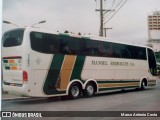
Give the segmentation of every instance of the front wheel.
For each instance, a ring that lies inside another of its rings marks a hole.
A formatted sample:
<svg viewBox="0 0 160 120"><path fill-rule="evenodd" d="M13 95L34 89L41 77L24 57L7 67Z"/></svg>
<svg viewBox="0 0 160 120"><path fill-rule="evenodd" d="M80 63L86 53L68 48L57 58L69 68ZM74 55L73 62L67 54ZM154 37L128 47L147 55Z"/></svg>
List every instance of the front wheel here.
<svg viewBox="0 0 160 120"><path fill-rule="evenodd" d="M79 97L80 96L81 90L79 85L75 83L76 84L71 85L69 92L69 99L75 99Z"/></svg>
<svg viewBox="0 0 160 120"><path fill-rule="evenodd" d="M141 83L141 90L145 90L146 88L146 82L143 80Z"/></svg>
<svg viewBox="0 0 160 120"><path fill-rule="evenodd" d="M95 88L93 84L92 83L88 83L90 84L87 84L85 89L84 92L84 96L89 97L93 96L95 92Z"/></svg>

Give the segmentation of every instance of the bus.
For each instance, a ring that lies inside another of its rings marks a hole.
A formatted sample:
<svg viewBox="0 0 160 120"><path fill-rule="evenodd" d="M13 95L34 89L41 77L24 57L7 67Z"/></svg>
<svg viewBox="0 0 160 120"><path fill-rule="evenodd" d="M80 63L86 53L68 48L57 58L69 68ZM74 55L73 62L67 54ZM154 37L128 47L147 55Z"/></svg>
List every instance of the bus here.
<svg viewBox="0 0 160 120"><path fill-rule="evenodd" d="M15 29L5 32L2 38L2 59L3 81L3 89L10 94L17 94L25 96L36 97L49 97L58 96L60 97L69 96L69 98L74 99L79 97L83 95L87 97L90 97L98 93L107 92L111 90L121 90L135 88L147 89L150 86L156 85L156 76L157 72L156 61L154 53L152 49L148 47L136 45L114 42L106 38L99 37L99 38L88 36L80 36L72 34L68 34L55 32L27 27L29 28L19 28Z"/></svg>

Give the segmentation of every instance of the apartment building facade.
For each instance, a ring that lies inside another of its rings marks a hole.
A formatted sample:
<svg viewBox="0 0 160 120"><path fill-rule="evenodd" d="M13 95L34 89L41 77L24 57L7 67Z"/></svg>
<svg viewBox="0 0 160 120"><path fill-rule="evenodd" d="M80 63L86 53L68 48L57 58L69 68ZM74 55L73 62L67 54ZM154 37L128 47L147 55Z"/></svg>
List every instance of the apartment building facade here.
<svg viewBox="0 0 160 120"><path fill-rule="evenodd" d="M160 52L160 11L157 11L153 12L153 14L149 15L148 16L148 45L152 47L155 52Z"/></svg>

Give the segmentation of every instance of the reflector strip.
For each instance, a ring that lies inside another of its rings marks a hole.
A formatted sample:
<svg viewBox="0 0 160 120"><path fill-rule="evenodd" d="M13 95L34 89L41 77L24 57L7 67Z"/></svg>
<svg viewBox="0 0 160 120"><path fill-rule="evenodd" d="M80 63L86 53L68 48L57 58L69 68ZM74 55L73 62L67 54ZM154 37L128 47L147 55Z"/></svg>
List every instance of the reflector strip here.
<svg viewBox="0 0 160 120"><path fill-rule="evenodd" d="M17 67L16 66L12 66L11 69L12 70L17 70Z"/></svg>
<svg viewBox="0 0 160 120"><path fill-rule="evenodd" d="M22 70L22 57L18 56L14 56L16 57L5 57L4 56L2 65L4 70Z"/></svg>
<svg viewBox="0 0 160 120"><path fill-rule="evenodd" d="M9 61L9 63L14 63L16 62L12 59L11 59L7 61Z"/></svg>
<svg viewBox="0 0 160 120"><path fill-rule="evenodd" d="M3 57L3 59L21 59L23 57L19 56L13 56L9 57Z"/></svg>
<svg viewBox="0 0 160 120"><path fill-rule="evenodd" d="M8 60L3 60L4 63L8 63Z"/></svg>
<svg viewBox="0 0 160 120"><path fill-rule="evenodd" d="M5 67L6 70L10 70L10 67L6 66Z"/></svg>

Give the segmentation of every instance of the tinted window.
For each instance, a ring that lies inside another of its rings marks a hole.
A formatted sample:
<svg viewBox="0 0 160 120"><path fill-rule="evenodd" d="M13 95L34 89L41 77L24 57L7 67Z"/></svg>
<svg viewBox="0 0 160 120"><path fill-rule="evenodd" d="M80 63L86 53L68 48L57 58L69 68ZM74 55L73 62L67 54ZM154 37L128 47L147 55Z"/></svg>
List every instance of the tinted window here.
<svg viewBox="0 0 160 120"><path fill-rule="evenodd" d="M72 37L66 36L59 36L60 46L60 53L67 54L74 54L72 55L76 54L79 54L80 49L79 48L79 38Z"/></svg>
<svg viewBox="0 0 160 120"><path fill-rule="evenodd" d="M31 48L36 51L44 53L59 53L60 42L58 38L58 36L50 34L44 33L35 32L31 32L30 36L31 42Z"/></svg>
<svg viewBox="0 0 160 120"><path fill-rule="evenodd" d="M17 29L4 33L2 40L4 48L5 47L9 47L18 46L22 44L23 39L24 29Z"/></svg>
<svg viewBox="0 0 160 120"><path fill-rule="evenodd" d="M30 34L31 40L31 48L34 50L39 52L52 54L53 53L77 55L92 56L112 57L117 58L136 59L139 59L146 60L146 50L145 48L127 45L115 43L107 42L100 41L87 39L83 38L79 38L61 35L57 35L44 33L35 32L31 32L31 36Z"/></svg>
<svg viewBox="0 0 160 120"><path fill-rule="evenodd" d="M157 62L159 62L160 64L160 52L157 52L155 53Z"/></svg>
<svg viewBox="0 0 160 120"><path fill-rule="evenodd" d="M146 56L146 48L139 47L128 45L121 44L108 42L100 42L102 41L98 42L98 56L112 57L117 58L135 59L145 60L147 59Z"/></svg>
<svg viewBox="0 0 160 120"><path fill-rule="evenodd" d="M148 49L148 58L149 68L152 75L156 76L157 72L156 60L154 54L152 50Z"/></svg>
<svg viewBox="0 0 160 120"><path fill-rule="evenodd" d="M146 60L147 59L146 56L146 48L139 47L133 46L128 45L126 49L129 51L131 59L137 59Z"/></svg>
<svg viewBox="0 0 160 120"><path fill-rule="evenodd" d="M108 52L107 53L107 57L124 58L130 58L130 56L128 50L127 50L125 45L114 43L110 43L106 42L107 45L108 43L108 47L106 48Z"/></svg>
<svg viewBox="0 0 160 120"><path fill-rule="evenodd" d="M82 52L79 54L83 55L87 56L85 55L92 56L98 56L98 42L94 40L85 39L81 39L83 40L79 43L81 43L80 47L81 46L80 52Z"/></svg>
<svg viewBox="0 0 160 120"><path fill-rule="evenodd" d="M106 42L99 42L98 46L99 56L110 57L111 57L121 58L121 54L120 51L121 53L121 48L122 46L118 44L114 43Z"/></svg>
<svg viewBox="0 0 160 120"><path fill-rule="evenodd" d="M66 36L57 35L44 33L35 32L31 32L30 36L31 40L31 48L36 51L44 53L53 54L53 53L66 54L78 54L79 50L79 42L78 38L74 38Z"/></svg>

